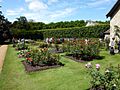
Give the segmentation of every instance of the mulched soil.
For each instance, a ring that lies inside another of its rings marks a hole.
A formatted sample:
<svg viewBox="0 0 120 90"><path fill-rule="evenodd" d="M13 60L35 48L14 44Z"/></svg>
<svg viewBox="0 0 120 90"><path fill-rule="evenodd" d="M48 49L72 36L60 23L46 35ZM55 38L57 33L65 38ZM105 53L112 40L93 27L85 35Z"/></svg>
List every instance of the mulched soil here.
<svg viewBox="0 0 120 90"><path fill-rule="evenodd" d="M74 58L76 57L70 56L64 56L66 57L73 60L77 62L87 62L89 61L78 59Z"/></svg>
<svg viewBox="0 0 120 90"><path fill-rule="evenodd" d="M48 69L60 67L65 65L62 64L60 65L48 66L41 66L43 67L39 66L32 66L29 64L25 62L27 61L22 61L23 66L24 64L25 70L25 71L29 72L40 71Z"/></svg>
<svg viewBox="0 0 120 90"><path fill-rule="evenodd" d="M68 56L64 56L66 57L77 62L88 62L94 60L94 59L101 60L105 57L103 56L99 56L95 58L89 58L86 60L84 60L80 58L79 59L75 57L74 57L71 55L66 55Z"/></svg>
<svg viewBox="0 0 120 90"><path fill-rule="evenodd" d="M93 89L93 87L89 89L86 90L107 90L102 86L97 86L95 87Z"/></svg>

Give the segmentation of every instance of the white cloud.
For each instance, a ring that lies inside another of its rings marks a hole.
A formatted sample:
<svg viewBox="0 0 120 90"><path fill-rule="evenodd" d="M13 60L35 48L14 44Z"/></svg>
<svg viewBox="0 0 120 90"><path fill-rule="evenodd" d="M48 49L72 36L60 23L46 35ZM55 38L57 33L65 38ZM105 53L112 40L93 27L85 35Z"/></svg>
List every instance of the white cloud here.
<svg viewBox="0 0 120 90"><path fill-rule="evenodd" d="M33 0L35 1L31 1L28 6L29 9L33 11L38 11L47 9L48 7L46 4L41 1L37 0Z"/></svg>
<svg viewBox="0 0 120 90"><path fill-rule="evenodd" d="M49 11L47 10L41 13L39 12L34 13L28 12L27 12L22 15L28 18L26 19L33 19L33 20L46 23L53 22L59 19L62 20L62 18L67 17L73 14L73 12L77 9L75 8L66 8L62 10L57 10L53 12L51 11Z"/></svg>
<svg viewBox="0 0 120 90"><path fill-rule="evenodd" d="M25 0L25 2L30 2L34 0L32 0Z"/></svg>
<svg viewBox="0 0 120 90"><path fill-rule="evenodd" d="M24 13L23 16L27 17L28 21L30 19L32 19L37 22L40 22L49 23L48 19L49 20L50 20L48 15L44 13L45 14L35 13Z"/></svg>
<svg viewBox="0 0 120 90"><path fill-rule="evenodd" d="M69 15L73 13L76 9L74 8L65 8L67 9L57 11L50 15L50 16L52 19L57 18L64 17Z"/></svg>
<svg viewBox="0 0 120 90"><path fill-rule="evenodd" d="M8 16L17 15L18 13L16 11L12 10L7 10L7 14Z"/></svg>
<svg viewBox="0 0 120 90"><path fill-rule="evenodd" d="M59 1L60 0L48 0L48 5L50 5Z"/></svg>
<svg viewBox="0 0 120 90"><path fill-rule="evenodd" d="M21 7L21 8L13 10L9 9L6 11L6 15L9 16L13 16L18 15L24 11L25 11L25 9Z"/></svg>
<svg viewBox="0 0 120 90"><path fill-rule="evenodd" d="M91 2L87 3L87 6L95 7L103 4L111 2L111 0L91 0Z"/></svg>

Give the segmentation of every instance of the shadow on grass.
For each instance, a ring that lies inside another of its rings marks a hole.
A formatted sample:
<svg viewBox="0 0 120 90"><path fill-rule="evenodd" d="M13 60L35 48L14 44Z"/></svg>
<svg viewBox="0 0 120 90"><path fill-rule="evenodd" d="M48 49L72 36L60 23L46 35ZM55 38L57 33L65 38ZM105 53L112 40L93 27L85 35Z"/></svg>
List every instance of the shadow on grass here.
<svg viewBox="0 0 120 90"><path fill-rule="evenodd" d="M97 56L96 58L97 60L101 60L105 58L105 56Z"/></svg>

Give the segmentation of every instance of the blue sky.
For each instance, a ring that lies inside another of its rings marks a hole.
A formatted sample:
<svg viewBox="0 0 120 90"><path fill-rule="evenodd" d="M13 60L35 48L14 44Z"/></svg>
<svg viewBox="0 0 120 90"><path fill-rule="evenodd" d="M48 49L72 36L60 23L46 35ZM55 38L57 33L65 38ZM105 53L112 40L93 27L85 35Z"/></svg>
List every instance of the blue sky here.
<svg viewBox="0 0 120 90"><path fill-rule="evenodd" d="M2 9L3 13L8 20L13 22L17 18L21 16L26 16L28 20L29 19L32 19L37 22L37 21L46 23L53 22L63 21L80 20L99 20L103 21L108 20L110 19L106 19L106 15L113 6L117 0L0 0L0 5L2 6L1 11Z"/></svg>

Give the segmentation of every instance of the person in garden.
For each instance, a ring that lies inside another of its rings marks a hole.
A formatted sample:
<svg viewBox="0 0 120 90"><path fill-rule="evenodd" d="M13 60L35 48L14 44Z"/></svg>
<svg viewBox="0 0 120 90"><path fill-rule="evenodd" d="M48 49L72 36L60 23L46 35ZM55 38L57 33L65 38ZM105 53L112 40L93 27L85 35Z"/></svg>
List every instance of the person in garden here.
<svg viewBox="0 0 120 90"><path fill-rule="evenodd" d="M45 38L47 39L45 40L48 45L49 40L48 42L49 38Z"/></svg>
<svg viewBox="0 0 120 90"><path fill-rule="evenodd" d="M120 41L119 39L117 46L118 44L118 51L120 54Z"/></svg>
<svg viewBox="0 0 120 90"><path fill-rule="evenodd" d="M13 47L17 46L15 44L15 40L14 36L12 40L13 46Z"/></svg>
<svg viewBox="0 0 120 90"><path fill-rule="evenodd" d="M115 53L114 54L115 44L115 38L113 36L112 41L111 40L109 44L110 48L110 54L114 55Z"/></svg>
<svg viewBox="0 0 120 90"><path fill-rule="evenodd" d="M116 54L114 52L114 48L112 47L110 47L110 54L112 55Z"/></svg>

